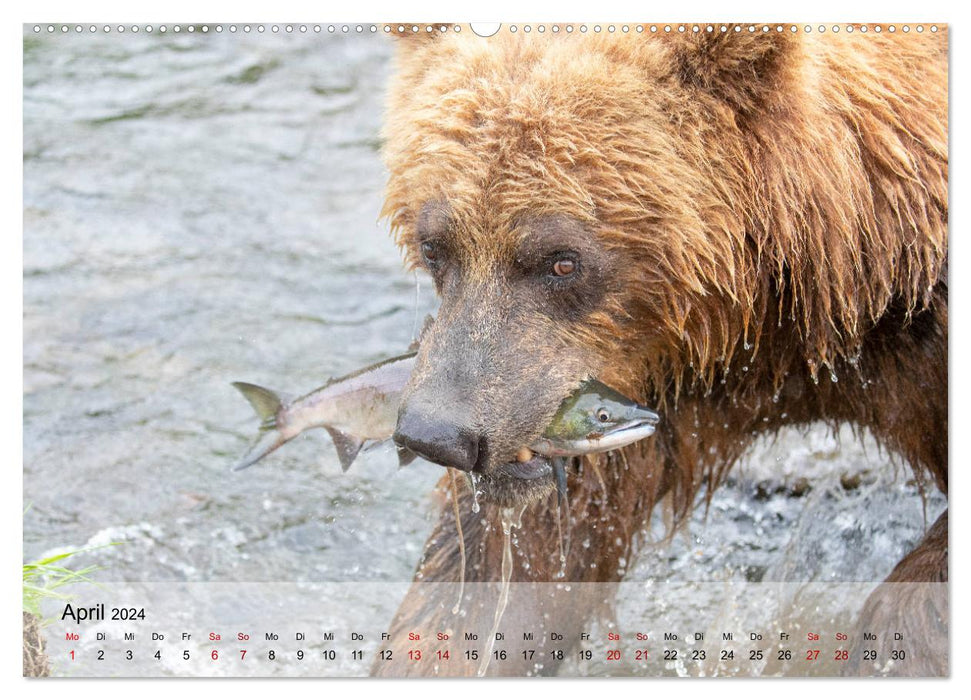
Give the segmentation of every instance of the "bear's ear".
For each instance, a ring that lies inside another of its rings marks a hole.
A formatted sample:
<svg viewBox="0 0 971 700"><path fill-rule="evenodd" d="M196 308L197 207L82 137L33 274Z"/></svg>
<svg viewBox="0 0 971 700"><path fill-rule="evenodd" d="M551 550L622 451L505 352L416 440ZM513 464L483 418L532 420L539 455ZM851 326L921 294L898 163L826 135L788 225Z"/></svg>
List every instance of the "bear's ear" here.
<svg viewBox="0 0 971 700"><path fill-rule="evenodd" d="M701 90L727 103L740 113L750 113L765 105L773 94L778 94L788 68L794 64L793 58L798 49L798 40L794 33L787 31L779 32L773 27L766 33L757 25L754 31L749 31L750 27L726 25L724 32L718 24L711 30L671 37L675 61L676 78L687 87Z"/></svg>
<svg viewBox="0 0 971 700"><path fill-rule="evenodd" d="M416 41L423 42L433 40L442 35L452 30L455 25L448 23L436 23L428 24L406 22L402 23L386 23L382 26L390 28L387 34L399 40Z"/></svg>

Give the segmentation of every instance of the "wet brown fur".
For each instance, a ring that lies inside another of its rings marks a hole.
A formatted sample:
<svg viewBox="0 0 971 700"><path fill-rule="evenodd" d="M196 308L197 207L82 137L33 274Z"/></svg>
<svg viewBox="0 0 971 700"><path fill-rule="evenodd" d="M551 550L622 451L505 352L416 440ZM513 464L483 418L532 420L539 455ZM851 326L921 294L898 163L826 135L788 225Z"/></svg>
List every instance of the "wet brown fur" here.
<svg viewBox="0 0 971 700"><path fill-rule="evenodd" d="M670 495L679 520L693 507L703 486L713 487L757 436L820 421L863 428L947 493L947 34L851 34L714 32L695 35L499 35L485 41L467 33L401 42L387 116L385 155L390 174L384 211L412 264L420 264L416 226L424 205L447 207L451 240L466 277L486 285L515 245L524 220L564 216L582 226L612 260L610 288L594 309L557 330L513 329L532 343L534 365L551 364L571 346L600 379L657 408L664 418L655 437L571 471L569 483L572 518L565 581L618 582L660 497ZM554 581L558 573L555 496L526 509L516 551L514 581ZM497 507L487 500L477 515L463 494L468 581L497 580L502 551ZM446 504L418 568L416 581L457 581L458 552L452 508ZM947 517L893 573L895 581L947 581ZM416 587L400 609L392 634L446 620L453 601L422 600ZM521 611L520 626L543 628L541 609ZM484 390L498 396L518 377L493 377ZM417 672L404 664L374 667L385 674ZM580 614L562 622L579 630L586 623ZM446 673L468 673L455 664Z"/></svg>

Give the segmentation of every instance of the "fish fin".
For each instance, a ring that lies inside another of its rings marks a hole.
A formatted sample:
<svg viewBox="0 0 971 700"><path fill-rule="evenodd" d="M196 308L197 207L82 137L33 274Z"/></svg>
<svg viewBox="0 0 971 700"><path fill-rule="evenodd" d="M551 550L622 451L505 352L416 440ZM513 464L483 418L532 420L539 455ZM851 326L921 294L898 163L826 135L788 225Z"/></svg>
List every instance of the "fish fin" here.
<svg viewBox="0 0 971 700"><path fill-rule="evenodd" d="M286 438L278 431L274 430L261 430L257 440L250 448L247 452L232 468L233 471L238 471L246 468L254 464L290 440Z"/></svg>
<svg viewBox="0 0 971 700"><path fill-rule="evenodd" d="M324 426L331 436L338 453L343 472L349 471L348 470L362 447L363 441L356 438L335 428Z"/></svg>
<svg viewBox="0 0 971 700"><path fill-rule="evenodd" d="M257 385L244 382L233 382L233 386L240 391L256 412L262 421L261 429L268 430L276 428L277 416L283 405L283 400L276 392Z"/></svg>
<svg viewBox="0 0 971 700"><path fill-rule="evenodd" d="M397 452L399 467L399 469L404 467L413 462L417 455L416 453L405 447L397 446Z"/></svg>

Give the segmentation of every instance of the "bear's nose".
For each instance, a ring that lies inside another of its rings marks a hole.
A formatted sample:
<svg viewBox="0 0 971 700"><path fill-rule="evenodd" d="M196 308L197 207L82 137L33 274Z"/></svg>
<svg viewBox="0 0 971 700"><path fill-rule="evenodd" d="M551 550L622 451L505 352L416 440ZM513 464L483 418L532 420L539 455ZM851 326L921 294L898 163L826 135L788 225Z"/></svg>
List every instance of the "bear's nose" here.
<svg viewBox="0 0 971 700"><path fill-rule="evenodd" d="M400 409L396 430L392 438L397 445L405 447L431 462L469 472L473 471L479 458L479 441L475 432L447 419L429 414L405 406Z"/></svg>

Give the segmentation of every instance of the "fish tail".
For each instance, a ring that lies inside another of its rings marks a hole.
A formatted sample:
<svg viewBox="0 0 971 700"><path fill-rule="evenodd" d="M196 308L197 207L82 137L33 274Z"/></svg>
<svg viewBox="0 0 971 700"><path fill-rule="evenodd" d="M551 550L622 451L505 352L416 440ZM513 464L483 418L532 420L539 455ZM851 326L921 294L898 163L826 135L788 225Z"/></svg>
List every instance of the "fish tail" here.
<svg viewBox="0 0 971 700"><path fill-rule="evenodd" d="M261 430L271 430L277 428L277 418L282 405L282 399L277 393L264 387L244 382L233 382L233 386L238 390L250 404L261 419Z"/></svg>
<svg viewBox="0 0 971 700"><path fill-rule="evenodd" d="M290 440L290 438L285 438L277 431L261 431L257 440L243 457L233 465L232 470L237 471L244 469L254 464Z"/></svg>
<svg viewBox="0 0 971 700"><path fill-rule="evenodd" d="M243 382L234 382L233 386L238 389L251 405L261 420L258 437L256 441L247 452L233 467L234 471L242 470L252 465L290 440L292 438L283 435L279 430L278 417L283 406L283 401L276 393L263 387Z"/></svg>

